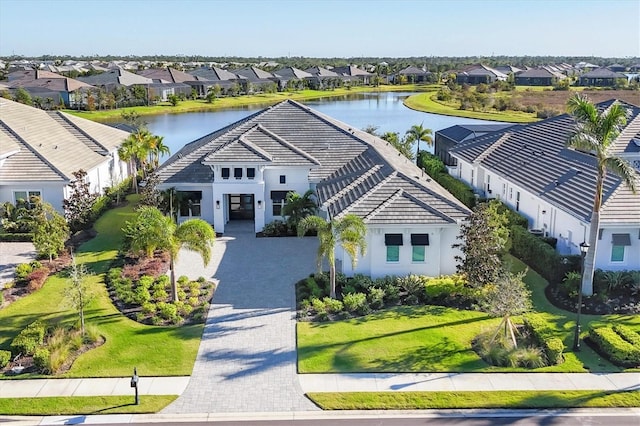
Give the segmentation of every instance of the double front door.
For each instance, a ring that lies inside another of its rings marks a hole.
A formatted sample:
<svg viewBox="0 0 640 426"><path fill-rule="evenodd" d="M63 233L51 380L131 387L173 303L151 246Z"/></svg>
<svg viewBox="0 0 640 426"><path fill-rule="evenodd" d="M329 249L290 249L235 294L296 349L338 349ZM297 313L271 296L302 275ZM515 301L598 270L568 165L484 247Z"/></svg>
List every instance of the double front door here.
<svg viewBox="0 0 640 426"><path fill-rule="evenodd" d="M229 194L229 220L254 220L255 216L254 205L254 194Z"/></svg>

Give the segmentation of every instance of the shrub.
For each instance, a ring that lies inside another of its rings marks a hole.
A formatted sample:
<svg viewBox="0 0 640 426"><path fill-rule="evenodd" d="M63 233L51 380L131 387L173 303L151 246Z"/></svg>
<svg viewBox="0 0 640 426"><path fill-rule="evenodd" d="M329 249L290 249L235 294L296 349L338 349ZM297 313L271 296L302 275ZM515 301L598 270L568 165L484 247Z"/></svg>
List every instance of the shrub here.
<svg viewBox="0 0 640 426"><path fill-rule="evenodd" d="M625 287L631 280L629 279L631 278L627 271L605 271L603 277L606 283L607 283L608 291L612 291L621 288Z"/></svg>
<svg viewBox="0 0 640 426"><path fill-rule="evenodd" d="M313 310L317 313L325 312L326 311L326 307L324 301L318 298L314 297L313 296L310 300L311 306Z"/></svg>
<svg viewBox="0 0 640 426"><path fill-rule="evenodd" d="M28 263L24 263L17 265L15 269L15 277L16 281L26 281L28 275L33 271L33 267Z"/></svg>
<svg viewBox="0 0 640 426"><path fill-rule="evenodd" d="M395 304L399 301L400 297L400 290L397 278L392 276L385 276L374 281L374 285L384 290L384 299L386 304Z"/></svg>
<svg viewBox="0 0 640 426"><path fill-rule="evenodd" d="M189 297L187 300L188 303L193 307L197 307L200 303L198 298L196 297Z"/></svg>
<svg viewBox="0 0 640 426"><path fill-rule="evenodd" d="M11 359L11 352L9 351L4 350L0 350L0 369L6 367Z"/></svg>
<svg viewBox="0 0 640 426"><path fill-rule="evenodd" d="M36 349L33 355L33 360L34 364L41 372L45 373L49 373L53 372L51 368L50 361L50 351L46 348L42 347L37 349Z"/></svg>
<svg viewBox="0 0 640 426"><path fill-rule="evenodd" d="M612 327L598 327L590 330L589 337L609 359L611 361L616 364L627 367L636 367L640 365L640 347L635 346L621 337Z"/></svg>
<svg viewBox="0 0 640 426"><path fill-rule="evenodd" d="M348 284L353 287L355 291L362 292L367 292L373 284L373 280L369 276L361 274L356 274L351 278L347 280Z"/></svg>
<svg viewBox="0 0 640 426"><path fill-rule="evenodd" d="M408 275L398 279L400 288L405 294L405 299L406 303L411 304L416 304L419 302L424 301L425 297L424 287L424 283L421 277L413 274Z"/></svg>
<svg viewBox="0 0 640 426"><path fill-rule="evenodd" d="M29 232L25 233L12 233L0 232L0 241L5 242L33 242L33 233Z"/></svg>
<svg viewBox="0 0 640 426"><path fill-rule="evenodd" d="M617 324L612 327L614 331L624 339L635 347L640 349L640 334L639 334L629 327L621 324Z"/></svg>
<svg viewBox="0 0 640 426"><path fill-rule="evenodd" d="M99 330L95 325L91 324L87 324L86 326L85 324L85 333L83 337L84 341L84 343L88 344L92 344L98 342L102 337L100 334Z"/></svg>
<svg viewBox="0 0 640 426"><path fill-rule="evenodd" d="M177 280L177 284L181 287L186 285L189 283L189 279L187 276L181 275Z"/></svg>
<svg viewBox="0 0 640 426"><path fill-rule="evenodd" d="M342 311L343 309L343 302L339 300L330 298L331 297L324 297L323 301L325 308L328 313L338 313Z"/></svg>
<svg viewBox="0 0 640 426"><path fill-rule="evenodd" d="M154 283L154 278L150 276L146 275L144 275L139 279L137 285L139 289L141 287L145 289L150 289Z"/></svg>
<svg viewBox="0 0 640 426"><path fill-rule="evenodd" d="M143 304L142 303L141 311L145 316L152 315L156 313L157 307L154 303L150 303L148 302Z"/></svg>
<svg viewBox="0 0 640 426"><path fill-rule="evenodd" d="M348 312L357 314L362 315L368 314L370 310L365 293L352 293L344 296L343 301L344 307Z"/></svg>
<svg viewBox="0 0 640 426"><path fill-rule="evenodd" d="M34 354L35 350L44 343L44 337L46 333L46 328L45 324L37 320L24 328L13 340L10 346L12 352L14 356L19 354L26 355L30 355Z"/></svg>
<svg viewBox="0 0 640 426"><path fill-rule="evenodd" d="M138 286L134 292L134 302L139 305L141 305L145 303L150 301L151 297L149 290L143 286Z"/></svg>
<svg viewBox="0 0 640 426"><path fill-rule="evenodd" d="M512 254L524 262L550 282L559 282L563 277L566 272L560 255L550 246L526 230L519 226L511 226L512 245L511 250Z"/></svg>
<svg viewBox="0 0 640 426"><path fill-rule="evenodd" d="M546 361L545 356L540 348L534 347L526 347L524 348L519 348L517 351L518 359L516 364L522 367L534 369L543 367L547 365Z"/></svg>
<svg viewBox="0 0 640 426"><path fill-rule="evenodd" d="M371 287L368 296L368 302L371 308L376 309L380 309L384 307L384 302L385 292L383 289L376 287Z"/></svg>
<svg viewBox="0 0 640 426"><path fill-rule="evenodd" d="M170 321L174 319L177 315L177 308L175 304L169 303L161 302L157 304L158 311L160 315L163 319L170 320Z"/></svg>
<svg viewBox="0 0 640 426"><path fill-rule="evenodd" d="M267 237L282 236L287 235L288 231L288 227L285 221L279 220L275 220L269 223L268 223L263 227L262 234Z"/></svg>
<svg viewBox="0 0 640 426"><path fill-rule="evenodd" d="M41 267L35 270L28 274L27 279L28 283L27 288L31 292L38 290L43 286L50 273L49 269L45 267Z"/></svg>
<svg viewBox="0 0 640 426"><path fill-rule="evenodd" d="M559 364L563 362L563 357L564 345L561 339L554 337L553 333L547 324L544 318L535 314L531 314L524 316L524 323L526 328L532 336L534 341L544 350L549 365Z"/></svg>

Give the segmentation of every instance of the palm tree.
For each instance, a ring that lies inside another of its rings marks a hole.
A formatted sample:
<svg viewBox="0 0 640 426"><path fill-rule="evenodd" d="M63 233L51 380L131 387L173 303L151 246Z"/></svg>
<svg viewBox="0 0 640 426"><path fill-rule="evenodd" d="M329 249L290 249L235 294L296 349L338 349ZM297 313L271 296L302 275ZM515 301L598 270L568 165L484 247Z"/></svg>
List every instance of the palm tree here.
<svg viewBox="0 0 640 426"><path fill-rule="evenodd" d="M325 257L328 259L330 270L330 298L336 298L335 283L335 248L338 243L351 258L352 266L355 269L357 262L357 255L359 251L362 257L366 251L366 226L361 218L353 214L348 214L340 219L332 219L328 221L318 216L308 216L302 219L299 223L297 229L299 238L303 236L312 229L316 231L320 244L318 249L317 258L318 269L321 270L322 262Z"/></svg>
<svg viewBox="0 0 640 426"><path fill-rule="evenodd" d="M170 148L163 142L164 138L163 136L154 136L155 140L155 149L153 153L153 164L154 170L158 168L159 164L160 157L164 155L170 155Z"/></svg>
<svg viewBox="0 0 640 426"><path fill-rule="evenodd" d="M636 173L630 164L625 160L612 154L611 149L613 143L626 123L627 111L620 104L615 103L605 110L599 110L585 95L577 94L568 100L568 110L575 120L575 126L568 140L568 146L594 155L597 161L597 176L589 235L589 249L584 260L584 271L582 281L582 293L586 295L593 295L593 283L596 249L598 238L603 192L603 186L607 171L611 171L620 177L635 195L637 189L636 184Z"/></svg>
<svg viewBox="0 0 640 426"><path fill-rule="evenodd" d="M410 141L415 141L417 145L416 150L416 162L419 162L420 142L422 141L426 142L429 147L433 144L432 136L431 138L432 131L431 129L423 127L423 122L419 125L413 125L405 134Z"/></svg>
<svg viewBox="0 0 640 426"><path fill-rule="evenodd" d="M183 247L196 252L201 256L205 265L209 263L211 256L211 247L215 240L215 231L206 221L199 219L190 219L177 226L171 217L163 215L161 211L154 207L145 206L139 209L139 213L135 220L126 222L123 230L125 237L125 246L134 252L144 252L147 257L151 257L156 249L169 251L170 257L170 274L172 290L172 301L178 301L178 292L175 274L175 262L178 256L179 250Z"/></svg>
<svg viewBox="0 0 640 426"><path fill-rule="evenodd" d="M135 132L130 134L123 142L118 151L119 158L124 161L128 162L131 175L133 175L132 186L137 194L138 192L137 182L138 168L139 163L144 170L146 162L146 157L148 152L149 140L153 135L147 130L143 128L139 128Z"/></svg>
<svg viewBox="0 0 640 426"><path fill-rule="evenodd" d="M282 209L282 213L286 218L287 223L290 229L296 230L299 222L306 217L315 214L317 210L317 206L313 198L315 193L311 190L308 190L302 195L292 191L288 193L286 199L286 203Z"/></svg>

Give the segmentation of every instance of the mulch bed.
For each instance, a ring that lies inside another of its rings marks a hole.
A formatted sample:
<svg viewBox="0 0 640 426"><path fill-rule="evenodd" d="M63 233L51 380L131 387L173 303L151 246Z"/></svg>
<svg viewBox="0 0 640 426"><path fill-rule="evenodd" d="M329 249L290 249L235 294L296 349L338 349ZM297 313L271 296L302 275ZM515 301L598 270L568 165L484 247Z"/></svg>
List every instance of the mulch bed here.
<svg viewBox="0 0 640 426"><path fill-rule="evenodd" d="M618 294L612 293L608 298L604 299L597 295L587 297L583 297L581 313L592 315L621 314L640 314L640 295ZM545 289L545 294L548 300L555 306L561 309L571 312L577 312L577 306L578 304L577 297L571 298L561 292L558 285L550 284Z"/></svg>

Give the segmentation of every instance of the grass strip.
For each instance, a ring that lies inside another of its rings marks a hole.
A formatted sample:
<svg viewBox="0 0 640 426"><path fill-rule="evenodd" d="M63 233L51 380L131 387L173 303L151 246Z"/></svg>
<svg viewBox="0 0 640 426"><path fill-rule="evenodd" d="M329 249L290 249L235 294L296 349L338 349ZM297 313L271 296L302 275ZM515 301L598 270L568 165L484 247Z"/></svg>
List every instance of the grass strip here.
<svg viewBox="0 0 640 426"><path fill-rule="evenodd" d="M640 406L640 391L626 391L622 392L604 391L467 391L463 392L364 392L342 393L308 393L307 396L315 403L324 410L406 410L429 409L462 409L479 408L492 409L497 408L528 409L545 408L549 409L558 408L595 408L636 407Z"/></svg>
<svg viewBox="0 0 640 426"><path fill-rule="evenodd" d="M61 397L17 398L0 398L0 414L16 416L45 415L92 415L115 414L137 414L156 413L168 405L176 399L178 395L145 395L140 397L140 404L135 406L133 396L95 396Z"/></svg>
<svg viewBox="0 0 640 426"><path fill-rule="evenodd" d="M85 111L65 110L65 112L84 118L96 121L105 121L117 119L121 120L121 114L123 110L136 112L141 115L154 115L193 112L214 111L231 108L238 108L255 105L269 106L287 99L299 101L312 100L331 97L346 96L359 93L386 92L415 92L425 90L435 90L430 86L411 84L407 85L381 85L377 87L361 86L348 88L337 88L333 90L303 90L292 92L282 92L219 98L210 103L200 99L180 101L178 105L174 106L167 102L162 102L152 106L140 106L117 109L96 111Z"/></svg>

